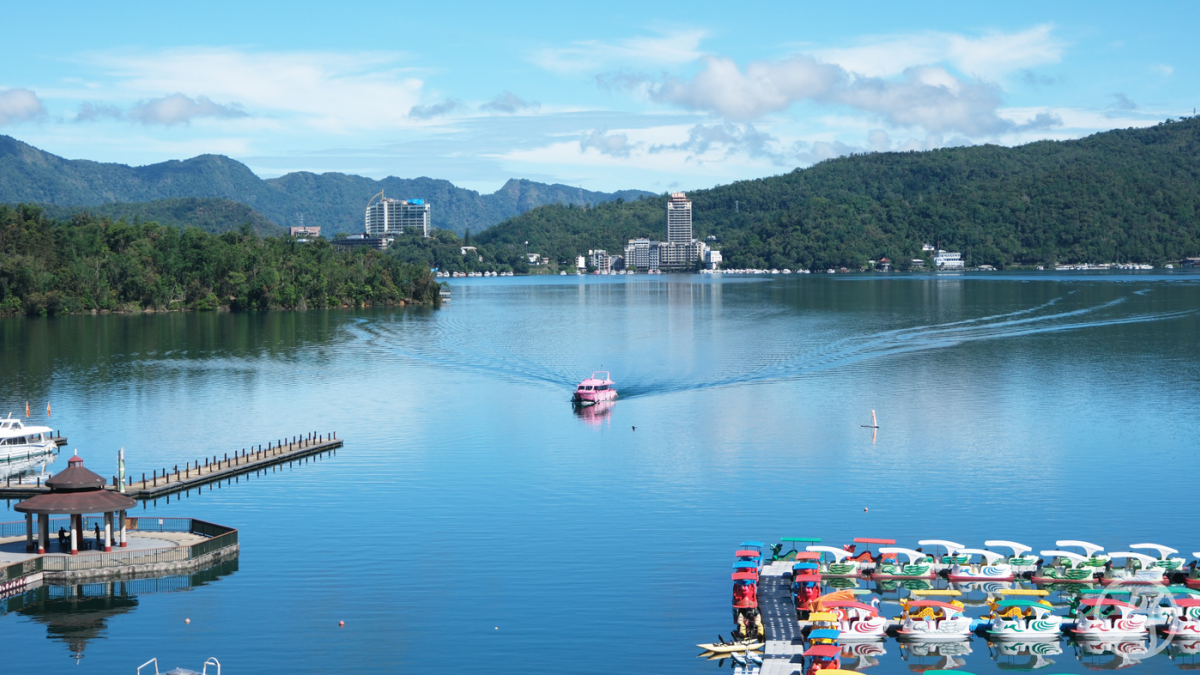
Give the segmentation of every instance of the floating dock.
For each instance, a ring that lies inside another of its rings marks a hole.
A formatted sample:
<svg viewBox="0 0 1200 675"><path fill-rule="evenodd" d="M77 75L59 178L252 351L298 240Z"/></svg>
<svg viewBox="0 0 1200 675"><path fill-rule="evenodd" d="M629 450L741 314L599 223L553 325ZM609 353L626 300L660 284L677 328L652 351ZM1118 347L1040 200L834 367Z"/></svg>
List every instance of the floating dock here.
<svg viewBox="0 0 1200 675"><path fill-rule="evenodd" d="M256 446L192 461L184 465L143 473L136 479L131 472L125 485L125 495L140 500L154 499L261 470L268 467L335 450L343 445L336 433L326 434L308 433ZM50 491L44 485L0 485L0 499L22 499ZM117 490L115 476L113 484L106 489ZM62 438L60 445L66 444L66 439Z"/></svg>
<svg viewBox="0 0 1200 675"><path fill-rule="evenodd" d="M804 645L791 593L791 583L792 561L774 561L764 566L760 574L758 595L759 609L763 620L766 637L761 675L787 675L802 672Z"/></svg>

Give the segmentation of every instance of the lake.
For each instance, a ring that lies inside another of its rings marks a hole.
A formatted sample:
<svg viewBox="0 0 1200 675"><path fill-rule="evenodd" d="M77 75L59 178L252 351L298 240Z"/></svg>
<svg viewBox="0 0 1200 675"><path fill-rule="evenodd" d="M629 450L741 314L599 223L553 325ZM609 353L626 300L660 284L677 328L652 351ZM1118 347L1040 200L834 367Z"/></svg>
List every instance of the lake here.
<svg viewBox="0 0 1200 675"><path fill-rule="evenodd" d="M714 279L698 275L468 279L453 284L453 301L443 308L258 313L112 315L0 320L0 412L19 414L26 402L71 440L51 470L60 471L75 448L100 475L112 475L122 446L132 475L309 431L336 432L346 445L334 454L218 489L146 505L133 515L190 516L240 528L242 549L237 563L196 578L136 586L134 593L79 601L52 594L30 608L0 615L6 672L126 673L153 656L164 670L219 658L227 672L723 673L731 666L696 658L696 644L730 632L730 563L741 540L816 536L837 547L856 537L887 537L914 548L918 539L949 539L980 548L985 539L1009 539L1047 550L1059 539L1091 540L1115 552L1144 540L1200 552L1200 532L1191 520L1196 489L1195 447L1200 409L1200 274L1058 274L924 275L813 275ZM1021 666L1033 657L998 654L977 636L956 662L902 648L890 638L871 673L898 673L949 664L980 675ZM575 382L597 370L610 370L622 397L611 408L575 414L568 400ZM1080 672L1120 657L1080 655L1066 639L1044 672ZM1161 652L1133 666L1141 673L1172 671L1200 658ZM880 430L864 429L875 410Z"/></svg>

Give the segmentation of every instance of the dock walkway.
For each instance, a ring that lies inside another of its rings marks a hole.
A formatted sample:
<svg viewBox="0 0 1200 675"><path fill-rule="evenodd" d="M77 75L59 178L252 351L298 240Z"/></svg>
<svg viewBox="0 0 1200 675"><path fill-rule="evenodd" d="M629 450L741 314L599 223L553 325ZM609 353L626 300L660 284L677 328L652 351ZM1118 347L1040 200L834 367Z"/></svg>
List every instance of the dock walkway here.
<svg viewBox="0 0 1200 675"><path fill-rule="evenodd" d="M148 475L143 472L137 481L130 472L125 488L126 495L139 500L152 499L199 487L312 455L322 454L342 447L342 442L335 434L309 434L297 436L235 452L189 462L181 468L177 465L171 469L155 470ZM50 491L46 486L23 485L0 486L0 498L12 499L29 497Z"/></svg>
<svg viewBox="0 0 1200 675"><path fill-rule="evenodd" d="M775 561L765 566L761 572L758 593L759 608L763 619L767 639L764 651L761 675L789 675L802 672L804 646L790 590L792 561Z"/></svg>

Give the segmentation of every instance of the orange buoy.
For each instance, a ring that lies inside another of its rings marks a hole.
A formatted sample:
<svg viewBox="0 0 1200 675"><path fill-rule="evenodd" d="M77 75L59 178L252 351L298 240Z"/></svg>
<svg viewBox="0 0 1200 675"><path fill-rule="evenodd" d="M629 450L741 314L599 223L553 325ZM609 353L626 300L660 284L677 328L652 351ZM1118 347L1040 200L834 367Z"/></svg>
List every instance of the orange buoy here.
<svg viewBox="0 0 1200 675"><path fill-rule="evenodd" d="M345 623L344 620L339 621L339 627L344 627Z"/></svg>

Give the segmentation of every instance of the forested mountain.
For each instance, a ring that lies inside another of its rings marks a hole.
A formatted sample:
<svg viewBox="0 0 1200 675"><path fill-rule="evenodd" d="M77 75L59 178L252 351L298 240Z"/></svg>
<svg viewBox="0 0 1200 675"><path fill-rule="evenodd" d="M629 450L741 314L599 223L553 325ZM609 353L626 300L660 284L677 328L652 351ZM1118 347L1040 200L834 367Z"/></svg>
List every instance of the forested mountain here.
<svg viewBox="0 0 1200 675"><path fill-rule="evenodd" d="M148 202L116 202L87 207L49 205L44 207L47 217L64 219L77 213L86 213L114 220L123 220L131 224L137 222L155 222L172 224L181 228L196 227L210 233L221 233L239 229L248 223L259 236L279 236L286 232L283 228L273 223L260 213L241 203L219 198L177 198Z"/></svg>
<svg viewBox="0 0 1200 675"><path fill-rule="evenodd" d="M365 248L340 251L323 238L305 244L288 237L259 238L250 226L216 235L197 229L146 223L133 225L83 213L65 221L51 220L37 206L0 207L0 314L50 314L94 311L189 310L254 310L398 304L402 302L438 305L440 287L427 266L407 264L396 256Z"/></svg>
<svg viewBox="0 0 1200 675"><path fill-rule="evenodd" d="M0 135L0 203L34 203L73 207L88 207L117 202L144 202L188 198L223 198L249 206L280 226L297 225L301 213L305 224L324 227L324 233L362 231L364 208L371 196L383 190L392 198L422 198L432 203L432 225L462 234L468 229L476 232L535 207L549 203L594 204L617 198L631 198L651 193L635 190L607 193L588 191L566 185L550 185L524 180L511 180L495 193L487 195L455 186L447 181L427 178L405 179L390 177L380 180L338 173L318 174L299 172L268 180L261 179L239 162L217 154L138 167L61 158L7 136ZM239 227L242 222L231 222L226 226Z"/></svg>
<svg viewBox="0 0 1200 675"><path fill-rule="evenodd" d="M1160 263L1200 254L1200 118L1195 117L1147 128L1115 130L1072 141L1045 141L1012 148L989 145L919 152L862 154L830 160L782 175L689 192L693 202L695 236L715 235L728 267L824 268L832 266L863 267L869 258L905 261L920 257L923 242L963 253L969 265L990 264L1000 267L1018 264L1130 261ZM500 253L526 249L563 260L597 247L619 252L627 239L640 236L665 238L664 196L628 202L612 202L585 209L558 205L540 207L481 233L476 240Z"/></svg>

